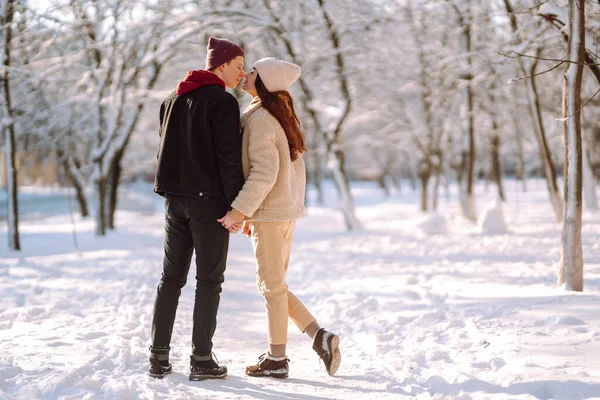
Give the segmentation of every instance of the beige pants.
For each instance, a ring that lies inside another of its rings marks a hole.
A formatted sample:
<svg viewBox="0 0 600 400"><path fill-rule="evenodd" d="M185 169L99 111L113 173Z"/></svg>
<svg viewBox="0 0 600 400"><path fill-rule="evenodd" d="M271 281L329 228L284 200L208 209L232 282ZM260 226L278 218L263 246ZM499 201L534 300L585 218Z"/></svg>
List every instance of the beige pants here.
<svg viewBox="0 0 600 400"><path fill-rule="evenodd" d="M259 293L264 297L267 315L269 344L276 345L287 344L288 317L303 332L315 319L303 304L288 288L286 281L286 274L288 267L292 244L292 240L295 226L295 220L290 221L272 222L251 222L251 239L254 251L257 269L256 277Z"/></svg>

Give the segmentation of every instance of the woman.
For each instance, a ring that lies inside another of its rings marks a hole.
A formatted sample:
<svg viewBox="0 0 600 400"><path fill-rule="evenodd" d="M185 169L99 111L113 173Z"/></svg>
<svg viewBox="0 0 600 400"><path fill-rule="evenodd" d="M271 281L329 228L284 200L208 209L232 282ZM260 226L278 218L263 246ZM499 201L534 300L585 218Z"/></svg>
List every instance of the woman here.
<svg viewBox="0 0 600 400"><path fill-rule="evenodd" d="M245 219L244 232L251 237L257 268L257 283L259 291L264 298L267 313L269 348L268 352L259 357L259 363L245 368L248 376L286 378L289 370L286 352L288 316L299 329L313 339L313 348L324 362L327 371L331 376L337 371L341 358L339 347L339 337L321 328L309 311L288 288L285 278L290 256L295 220L303 216L306 179L303 154L306 150L291 96L287 90L300 76L300 66L272 58L265 58L256 62L253 69L245 75L242 90L254 97L240 119L243 131L242 162L246 182L232 205L232 210L219 221L228 229L235 231Z"/></svg>

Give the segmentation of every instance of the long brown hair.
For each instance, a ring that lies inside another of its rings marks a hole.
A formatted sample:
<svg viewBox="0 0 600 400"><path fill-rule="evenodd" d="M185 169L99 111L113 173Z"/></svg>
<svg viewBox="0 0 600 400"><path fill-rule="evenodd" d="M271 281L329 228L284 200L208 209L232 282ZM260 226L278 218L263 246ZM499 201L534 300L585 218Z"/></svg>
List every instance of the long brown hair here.
<svg viewBox="0 0 600 400"><path fill-rule="evenodd" d="M302 154L306 152L304 141L304 136L300 128L300 123L295 112L293 100L289 92L285 91L269 92L264 85L259 75L257 74L255 85L257 93L261 100L262 107L263 107L278 120L285 132L289 145L290 155L292 162L298 159L298 153Z"/></svg>

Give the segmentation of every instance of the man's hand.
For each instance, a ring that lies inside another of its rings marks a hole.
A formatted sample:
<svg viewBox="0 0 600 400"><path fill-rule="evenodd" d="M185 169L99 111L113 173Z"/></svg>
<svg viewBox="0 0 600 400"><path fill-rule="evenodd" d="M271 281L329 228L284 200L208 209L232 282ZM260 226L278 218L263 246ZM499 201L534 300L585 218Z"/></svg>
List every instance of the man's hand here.
<svg viewBox="0 0 600 400"><path fill-rule="evenodd" d="M238 233L242 226L241 224L232 224L228 229L230 233L234 234Z"/></svg>

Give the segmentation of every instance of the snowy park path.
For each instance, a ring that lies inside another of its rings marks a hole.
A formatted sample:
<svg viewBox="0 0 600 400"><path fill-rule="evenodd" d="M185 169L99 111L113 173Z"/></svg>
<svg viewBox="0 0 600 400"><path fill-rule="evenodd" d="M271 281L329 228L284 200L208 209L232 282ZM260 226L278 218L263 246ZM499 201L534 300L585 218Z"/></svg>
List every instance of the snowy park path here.
<svg viewBox="0 0 600 400"><path fill-rule="evenodd" d="M304 301L322 325L340 334L343 360L337 376L328 377L306 338L290 325L290 378L284 381L245 377L243 369L267 348L263 304L255 288L252 252L247 237L233 236L214 345L216 356L229 367L229 376L224 380L189 382L187 377L194 281L193 271L182 294L172 341L173 374L160 381L146 377L151 313L162 257L163 214L144 215L124 210L117 215L119 230L99 239L94 237L91 221L75 220L80 254L73 252L72 226L68 214L22 223L23 255L6 250L6 226L0 226L0 399L20 399L488 399L578 399L600 397L600 213L584 214L585 293L566 293L554 287L560 248L560 226L554 222L541 185L538 191L510 195L505 211L509 234L485 235L460 217L452 204L442 205L440 216L428 217L417 212L416 202L398 195L387 201L377 199L379 192L368 187L357 189L358 214L367 229L356 233L344 232L341 216L327 208L310 207L308 217L298 223L288 281L291 289Z"/></svg>

